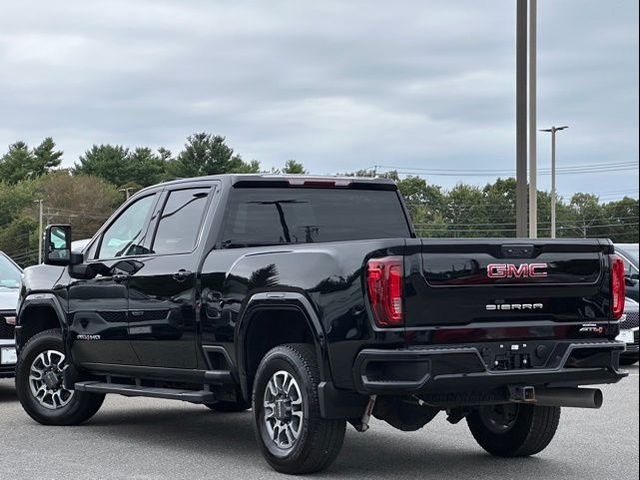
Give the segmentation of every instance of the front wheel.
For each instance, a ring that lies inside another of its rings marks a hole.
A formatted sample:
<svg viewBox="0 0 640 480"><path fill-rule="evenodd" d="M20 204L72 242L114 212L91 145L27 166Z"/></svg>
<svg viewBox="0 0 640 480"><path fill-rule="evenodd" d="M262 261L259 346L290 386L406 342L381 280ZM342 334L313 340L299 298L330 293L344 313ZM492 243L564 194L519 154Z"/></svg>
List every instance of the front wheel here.
<svg viewBox="0 0 640 480"><path fill-rule="evenodd" d="M104 394L99 394L69 390L64 387L62 381L62 372L66 364L62 338L59 330L48 330L34 335L27 343L20 354L16 368L16 392L24 410L36 421L45 425L75 425L85 421L97 413L104 400Z"/></svg>
<svg viewBox="0 0 640 480"><path fill-rule="evenodd" d="M266 460L276 471L289 474L300 474L320 471L328 467L336 458L342 446L346 424L345 420L330 420L321 418L318 396L319 370L314 349L308 344L290 344L276 347L267 353L258 368L253 391L253 407L257 439Z"/></svg>
<svg viewBox="0 0 640 480"><path fill-rule="evenodd" d="M492 455L504 457L520 457L534 455L545 449L551 442L555 434L559 423L560 413L560 407L537 406L513 403L512 404L484 406L476 410L467 417L467 422L473 436L479 445Z"/></svg>

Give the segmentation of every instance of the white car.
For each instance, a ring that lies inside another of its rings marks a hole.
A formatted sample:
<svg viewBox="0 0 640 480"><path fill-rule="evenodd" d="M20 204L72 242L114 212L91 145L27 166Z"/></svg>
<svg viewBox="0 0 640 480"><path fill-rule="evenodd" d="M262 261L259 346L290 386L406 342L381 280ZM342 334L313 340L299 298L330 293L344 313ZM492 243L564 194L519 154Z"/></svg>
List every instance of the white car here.
<svg viewBox="0 0 640 480"><path fill-rule="evenodd" d="M620 333L616 340L626 343L627 347L626 351L620 355L620 364L627 366L638 362L640 356L639 351L639 303L628 297L625 302L625 308L623 316L620 321Z"/></svg>
<svg viewBox="0 0 640 480"><path fill-rule="evenodd" d="M6 255L0 251L0 378L9 377L14 376L15 368L17 359L15 346L14 333L17 303L20 289L22 272L21 268Z"/></svg>

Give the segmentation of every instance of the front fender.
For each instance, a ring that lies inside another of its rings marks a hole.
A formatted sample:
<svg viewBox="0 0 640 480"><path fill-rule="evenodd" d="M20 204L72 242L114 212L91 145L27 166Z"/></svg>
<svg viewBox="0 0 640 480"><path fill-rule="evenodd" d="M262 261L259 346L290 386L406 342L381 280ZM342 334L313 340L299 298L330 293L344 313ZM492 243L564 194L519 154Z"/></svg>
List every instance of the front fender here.
<svg viewBox="0 0 640 480"><path fill-rule="evenodd" d="M22 299L18 307L15 332L16 343L16 347L18 354L23 346L31 335L29 333L30 328L28 317L28 312L34 308L46 308L51 310L54 314L57 320L59 326L64 334L66 326L65 317L65 312L57 296L52 293L33 293Z"/></svg>

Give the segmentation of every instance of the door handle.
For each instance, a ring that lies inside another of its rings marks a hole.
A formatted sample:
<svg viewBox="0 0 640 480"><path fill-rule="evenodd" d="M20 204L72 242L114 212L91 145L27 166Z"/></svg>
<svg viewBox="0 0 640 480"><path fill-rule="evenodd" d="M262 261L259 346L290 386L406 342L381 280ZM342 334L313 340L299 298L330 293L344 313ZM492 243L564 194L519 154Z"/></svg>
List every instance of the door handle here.
<svg viewBox="0 0 640 480"><path fill-rule="evenodd" d="M186 280L186 279L193 273L184 269L180 269L180 270L174 273L173 275L173 279L178 282L182 282Z"/></svg>
<svg viewBox="0 0 640 480"><path fill-rule="evenodd" d="M119 273L112 275L112 278L115 282L120 283L121 283L127 280L130 276L129 274L123 273Z"/></svg>

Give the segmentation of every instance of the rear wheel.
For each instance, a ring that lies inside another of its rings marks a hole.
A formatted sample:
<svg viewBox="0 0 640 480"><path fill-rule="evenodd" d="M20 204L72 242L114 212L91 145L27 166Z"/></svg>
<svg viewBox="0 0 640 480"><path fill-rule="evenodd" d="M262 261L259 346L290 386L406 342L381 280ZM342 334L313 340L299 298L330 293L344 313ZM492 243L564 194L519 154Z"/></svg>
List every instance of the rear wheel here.
<svg viewBox="0 0 640 480"><path fill-rule="evenodd" d="M638 363L639 359L638 355L634 356L621 356L620 359L620 365L625 366L629 366Z"/></svg>
<svg viewBox="0 0 640 480"><path fill-rule="evenodd" d="M346 420L330 420L321 418L318 396L319 370L314 349L307 344L290 344L277 347L267 353L258 368L253 391L253 408L257 438L263 454L268 463L278 472L290 474L312 473L325 469L335 460L342 446L345 433Z"/></svg>
<svg viewBox="0 0 640 480"><path fill-rule="evenodd" d="M467 422L473 436L479 445L492 455L506 457L518 457L534 455L545 449L551 442L555 434L559 423L560 413L560 407L554 407L514 404L494 405L482 407L475 411L467 417Z"/></svg>
<svg viewBox="0 0 640 480"><path fill-rule="evenodd" d="M66 364L62 338L59 330L47 330L33 336L27 343L20 354L16 368L16 391L19 399L25 411L35 420L42 424L49 425L75 425L83 422L91 417L98 411L104 400L104 394L99 394L73 391L65 388L62 383L62 372Z"/></svg>

